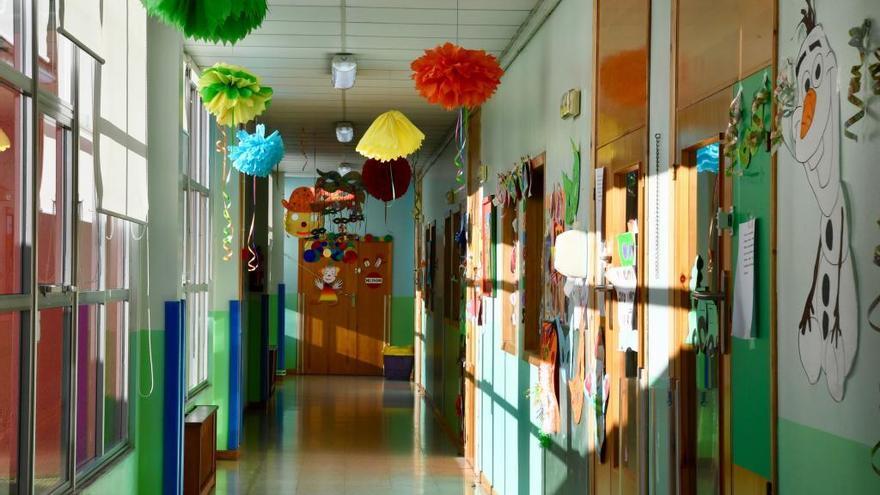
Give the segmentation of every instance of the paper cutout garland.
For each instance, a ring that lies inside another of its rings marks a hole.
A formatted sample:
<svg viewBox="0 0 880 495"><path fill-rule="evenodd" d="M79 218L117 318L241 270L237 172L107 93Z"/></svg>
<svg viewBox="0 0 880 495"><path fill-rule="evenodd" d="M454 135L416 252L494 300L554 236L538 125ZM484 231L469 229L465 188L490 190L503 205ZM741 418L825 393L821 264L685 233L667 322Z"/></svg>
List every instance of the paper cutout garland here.
<svg viewBox="0 0 880 495"><path fill-rule="evenodd" d="M857 112L844 122L844 135L848 138L858 142L858 136L849 129L858 122L866 115L866 102L858 96L862 89L862 68L866 65L869 54L873 53L878 62L868 65L868 70L870 79L869 84L872 95L880 95L880 47L871 51L870 46L871 19L865 19L861 25L854 27L849 30L850 39L849 44L859 51L859 63L852 66L850 72L851 76L849 83L847 100L857 108Z"/></svg>
<svg viewBox="0 0 880 495"><path fill-rule="evenodd" d="M265 18L268 9L266 0L142 0L148 14L178 29L190 38L218 43L234 43L242 39L254 29L260 26Z"/></svg>
<svg viewBox="0 0 880 495"><path fill-rule="evenodd" d="M396 110L390 110L378 116L361 138L356 148L357 152L366 157L385 162L410 155L420 148L425 136L404 114Z"/></svg>
<svg viewBox="0 0 880 495"><path fill-rule="evenodd" d="M273 91L270 87L261 85L261 79L243 67L222 63L218 63L202 73L199 82L199 92L207 110L216 118L218 124L233 127L248 123L256 117L263 113L271 102Z"/></svg>

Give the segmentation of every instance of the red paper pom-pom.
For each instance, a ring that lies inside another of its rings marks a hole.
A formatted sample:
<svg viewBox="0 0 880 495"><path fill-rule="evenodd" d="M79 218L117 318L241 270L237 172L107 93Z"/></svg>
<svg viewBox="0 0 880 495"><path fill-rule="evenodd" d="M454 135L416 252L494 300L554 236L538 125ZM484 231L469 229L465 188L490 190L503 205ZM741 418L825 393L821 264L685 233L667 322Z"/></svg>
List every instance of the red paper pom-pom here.
<svg viewBox="0 0 880 495"><path fill-rule="evenodd" d="M382 201L387 202L402 197L408 189L412 176L412 172L408 161L404 158L400 158L384 163L371 158L365 162L362 169L362 180L364 188L370 195Z"/></svg>
<svg viewBox="0 0 880 495"><path fill-rule="evenodd" d="M461 107L470 108L478 107L493 95L504 72L496 58L482 50L470 50L448 42L430 50L426 50L424 55L412 62L411 67L413 71L412 77L420 94L431 103L440 105L449 110Z"/></svg>

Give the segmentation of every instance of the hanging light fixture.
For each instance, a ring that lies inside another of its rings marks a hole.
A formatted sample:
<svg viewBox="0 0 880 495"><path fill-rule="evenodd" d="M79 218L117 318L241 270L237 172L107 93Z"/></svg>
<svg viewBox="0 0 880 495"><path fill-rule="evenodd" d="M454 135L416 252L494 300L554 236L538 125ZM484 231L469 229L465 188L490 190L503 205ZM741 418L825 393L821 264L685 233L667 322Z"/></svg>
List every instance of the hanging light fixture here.
<svg viewBox="0 0 880 495"><path fill-rule="evenodd" d="M357 67L357 63L353 55L349 53L340 53L333 56L331 63L331 82L334 88L344 90L352 88L355 83Z"/></svg>
<svg viewBox="0 0 880 495"><path fill-rule="evenodd" d="M335 128L336 136L337 140L341 143L348 143L352 141L354 136L354 131L352 122L347 121L340 121L335 124Z"/></svg>

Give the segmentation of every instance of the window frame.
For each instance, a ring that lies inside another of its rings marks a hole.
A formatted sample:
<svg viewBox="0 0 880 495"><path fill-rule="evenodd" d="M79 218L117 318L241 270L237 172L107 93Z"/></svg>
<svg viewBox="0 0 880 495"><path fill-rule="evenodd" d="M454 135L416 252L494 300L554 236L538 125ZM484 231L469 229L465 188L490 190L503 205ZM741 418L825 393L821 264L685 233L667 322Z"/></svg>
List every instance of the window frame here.
<svg viewBox="0 0 880 495"><path fill-rule="evenodd" d="M212 154L212 136L214 125L199 96L197 82L197 72L189 64L185 64L184 73L185 106L182 117L184 121L182 131L187 147L186 161L182 168L183 211L182 220L183 234L184 272L182 287L185 301L186 349L186 399L191 399L210 384L210 328L209 321L211 298L212 257L211 240L211 194L210 169ZM195 367L197 375L194 379L192 374Z"/></svg>

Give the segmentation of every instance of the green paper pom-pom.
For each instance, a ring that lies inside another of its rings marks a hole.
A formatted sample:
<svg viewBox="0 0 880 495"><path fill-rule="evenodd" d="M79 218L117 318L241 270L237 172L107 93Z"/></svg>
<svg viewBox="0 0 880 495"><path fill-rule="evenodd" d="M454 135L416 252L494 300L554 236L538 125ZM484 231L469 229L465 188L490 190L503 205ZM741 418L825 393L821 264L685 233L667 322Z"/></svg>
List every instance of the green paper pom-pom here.
<svg viewBox="0 0 880 495"><path fill-rule="evenodd" d="M148 14L178 29L190 38L218 43L234 43L242 39L254 29L260 26L265 18L268 9L266 0L141 0Z"/></svg>

